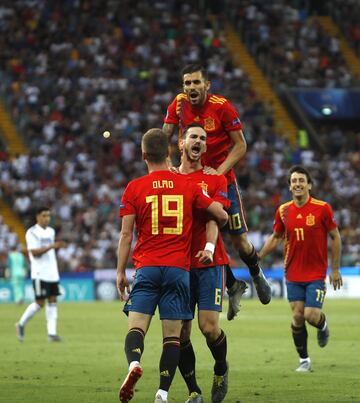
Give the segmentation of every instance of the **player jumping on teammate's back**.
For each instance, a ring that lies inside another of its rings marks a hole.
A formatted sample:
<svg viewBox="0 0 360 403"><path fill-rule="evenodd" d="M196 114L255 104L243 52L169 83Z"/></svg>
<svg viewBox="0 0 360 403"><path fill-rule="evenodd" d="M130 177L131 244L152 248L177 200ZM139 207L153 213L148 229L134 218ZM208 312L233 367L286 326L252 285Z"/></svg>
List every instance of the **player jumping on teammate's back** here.
<svg viewBox="0 0 360 403"><path fill-rule="evenodd" d="M292 319L291 328L293 340L299 356L300 364L296 371L301 372L307 372L311 370L311 362L307 349L307 335L306 322L317 328L317 339L320 347L325 347L329 338L329 329L325 315L322 311L326 290L325 282L328 264L328 257L327 239L328 235L332 238L330 284L333 284L335 290L342 286L342 278L339 270L341 253L341 239L331 206L325 202L314 198L309 194L312 187L312 180L308 171L303 166L295 166L289 169L288 180L289 189L292 194L292 200L281 205L276 212L274 231L265 243L259 254L263 258L274 250L285 239L285 250L284 265L288 298L292 311Z"/></svg>
<svg viewBox="0 0 360 403"><path fill-rule="evenodd" d="M228 100L222 96L208 93L210 86L206 70L199 64L193 64L185 67L182 71L183 92L175 97L173 101L168 107L166 116L164 120L163 130L171 137L175 131L175 126L179 127L178 139L180 150L182 146L184 128L193 123L201 124L207 132L207 150L202 157L202 165L214 168L218 173L226 176L228 184L228 197L231 201L231 205L228 211L229 215L228 230L231 236L233 245L238 252L240 257L248 267L260 300L264 304L268 304L271 299L271 289L259 265L259 260L254 247L247 238L247 228L241 196L233 168L236 163L246 154L246 142L242 130L242 125L238 113ZM226 266L226 284L229 295L229 303L228 320L233 319L239 310L239 301L244 289L244 284L238 284L229 266Z"/></svg>

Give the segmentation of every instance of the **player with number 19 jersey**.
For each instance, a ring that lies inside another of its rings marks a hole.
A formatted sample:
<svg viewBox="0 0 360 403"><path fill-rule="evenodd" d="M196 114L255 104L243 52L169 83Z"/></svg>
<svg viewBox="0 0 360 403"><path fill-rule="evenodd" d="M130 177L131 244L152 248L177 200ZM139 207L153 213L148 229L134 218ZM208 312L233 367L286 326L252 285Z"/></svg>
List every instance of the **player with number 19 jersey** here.
<svg viewBox="0 0 360 403"><path fill-rule="evenodd" d="M308 282L325 279L328 265L327 252L327 238L328 232L336 228L337 226L331 206L326 202L310 197L307 203L298 208L293 201L282 204L277 210L273 228L276 233L283 234L285 239L284 250L284 266L286 279L291 282Z"/></svg>
<svg viewBox="0 0 360 403"><path fill-rule="evenodd" d="M204 194L201 190L189 177L165 170L152 172L147 175L131 181L126 188L121 201L120 210L120 216L135 214L138 237L133 253L133 262L136 269L146 266L170 266L182 268L188 271L190 267L190 251L192 234L193 208L207 209L214 200Z"/></svg>
<svg viewBox="0 0 360 403"><path fill-rule="evenodd" d="M204 211L196 211L194 215L193 226L193 231L191 251L191 269L204 268L214 266L218 266L229 264L229 260L220 232L218 237L213 256L213 262L210 264L204 264L199 262L199 258L195 257L199 250L203 250L206 243L206 223L210 216ZM220 202L226 210L230 205L230 201L227 197L227 182L224 175L208 175L203 173L203 169L187 174L187 176L214 200Z"/></svg>
<svg viewBox="0 0 360 403"><path fill-rule="evenodd" d="M213 94L208 94L205 103L198 107L192 106L185 93L179 93L168 107L164 123L179 125L179 142L181 145L182 130L192 123L198 123L202 125L207 133L207 150L202 157L202 162L203 166L210 166L217 169L227 157L229 153L229 149L233 146L233 142L228 133L232 131L242 130L242 124L239 116L236 110L226 98L222 96ZM232 168L225 175L229 184L235 181L235 175Z"/></svg>

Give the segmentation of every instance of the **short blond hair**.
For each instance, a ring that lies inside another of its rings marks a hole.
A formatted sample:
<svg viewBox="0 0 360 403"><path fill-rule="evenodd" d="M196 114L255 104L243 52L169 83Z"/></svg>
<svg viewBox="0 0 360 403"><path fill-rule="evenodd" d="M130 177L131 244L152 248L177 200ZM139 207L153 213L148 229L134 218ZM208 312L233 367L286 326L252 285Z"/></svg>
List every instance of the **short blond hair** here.
<svg viewBox="0 0 360 403"><path fill-rule="evenodd" d="M168 146L169 148L168 138L167 134L163 132L163 130L155 128L150 129L143 135L141 145L143 153L146 153L147 158L148 162L157 163L165 162L168 155Z"/></svg>

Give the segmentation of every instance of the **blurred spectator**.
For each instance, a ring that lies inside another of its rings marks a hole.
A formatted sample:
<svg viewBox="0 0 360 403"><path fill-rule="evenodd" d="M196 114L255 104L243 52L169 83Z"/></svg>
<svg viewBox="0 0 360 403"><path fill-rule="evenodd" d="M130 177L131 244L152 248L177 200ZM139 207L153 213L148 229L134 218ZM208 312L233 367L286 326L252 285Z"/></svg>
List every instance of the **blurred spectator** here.
<svg viewBox="0 0 360 403"><path fill-rule="evenodd" d="M331 0L328 5L329 12L340 28L345 37L353 48L356 53L359 58L360 56L360 3L356 0L349 0L345 1L341 0Z"/></svg>
<svg viewBox="0 0 360 403"><path fill-rule="evenodd" d="M24 301L24 292L25 280L27 273L27 265L25 257L21 250L22 250L22 245L12 246L10 253L8 254L7 263L8 276L10 279L11 284L15 303L22 304Z"/></svg>
<svg viewBox="0 0 360 403"><path fill-rule="evenodd" d="M273 84L277 86L298 87L335 87L350 88L360 80L353 77L340 51L339 38L328 34L316 20L312 19L309 13L320 11L311 7L311 3L305 2L276 0L269 2L261 2L244 0L240 1L228 0L226 4L232 19L247 46ZM350 2L336 0L332 2L342 3L342 9L355 10L355 14L351 16L351 21L359 21L354 15L360 16L360 8L357 1L352 1L354 7L348 6ZM355 23L352 32L357 33ZM338 7L332 7L333 11Z"/></svg>

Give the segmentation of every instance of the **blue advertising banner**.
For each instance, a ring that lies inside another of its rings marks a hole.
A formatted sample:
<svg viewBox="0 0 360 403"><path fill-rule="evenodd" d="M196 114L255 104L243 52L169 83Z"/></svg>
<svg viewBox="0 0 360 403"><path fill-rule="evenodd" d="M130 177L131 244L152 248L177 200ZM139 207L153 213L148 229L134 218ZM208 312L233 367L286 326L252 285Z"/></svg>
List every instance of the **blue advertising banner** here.
<svg viewBox="0 0 360 403"><path fill-rule="evenodd" d="M360 119L360 89L347 90L343 89L292 89L291 92L301 107L310 118L319 119Z"/></svg>
<svg viewBox="0 0 360 403"><path fill-rule="evenodd" d="M97 300L108 301L118 300L118 296L116 285L116 269L109 269L107 270L97 270L93 272L81 273L70 273L65 275L61 275L60 287L62 295L59 298L60 301L80 302ZM340 267L344 284L341 290L333 291L329 283L328 286L327 297L342 298L360 298L360 267ZM283 268L278 267L271 269L263 269L265 275L269 281L272 289L272 296L275 298L286 298L286 289L283 276ZM246 281L249 287L244 296L246 298L257 298L256 291L251 280L248 269L242 268L232 268L236 278ZM0 279L0 303L10 303L14 301L12 285L9 280ZM33 301L34 295L31 280L27 279L24 286L25 302ZM130 284L133 280L135 272L133 269L128 269L127 274Z"/></svg>
<svg viewBox="0 0 360 403"><path fill-rule="evenodd" d="M65 279L61 279L60 286L61 296L58 297L59 301L91 301L95 299L94 284L94 280L89 278L81 279L77 278L71 279L67 278ZM2 280L0 283L0 303L9 303L14 301L13 293L13 289L10 281L6 280ZM25 302L29 302L34 300L34 294L31 280L25 280L24 288Z"/></svg>

